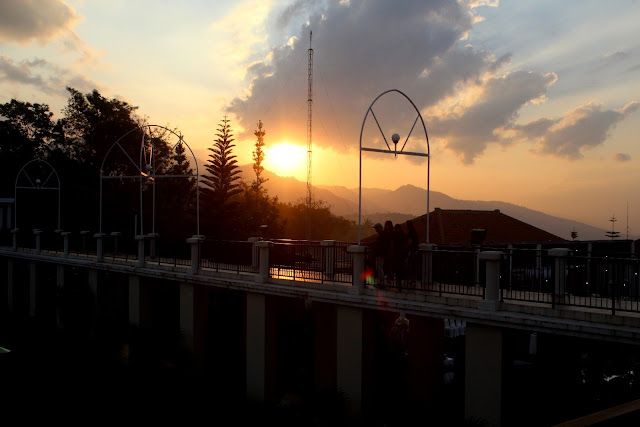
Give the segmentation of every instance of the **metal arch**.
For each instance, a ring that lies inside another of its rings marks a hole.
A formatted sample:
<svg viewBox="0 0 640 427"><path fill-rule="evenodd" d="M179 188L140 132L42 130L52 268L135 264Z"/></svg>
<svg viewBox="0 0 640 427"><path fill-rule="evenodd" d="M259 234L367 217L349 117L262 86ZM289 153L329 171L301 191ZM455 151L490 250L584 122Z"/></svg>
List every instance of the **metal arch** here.
<svg viewBox="0 0 640 427"><path fill-rule="evenodd" d="M14 214L15 228L18 229L17 202L17 188L26 189L37 189L36 185L32 182L30 177L25 172L24 174L31 184L31 187L18 187L18 180L23 172L24 172L26 167L32 163L39 162L46 164L51 169L52 173L48 176L43 185L45 185L48 181L52 174L55 175L57 182L57 187L42 187L39 189L48 189L57 190L58 194L58 204L57 209L58 213L57 224L57 229L61 230L61 182L58 173L52 165L46 161L41 159L34 159L24 164L16 176L14 187Z"/></svg>
<svg viewBox="0 0 640 427"><path fill-rule="evenodd" d="M130 130L115 141L107 151L100 166L100 201L99 224L99 232L102 233L103 196L103 179L105 179L104 172L104 166L108 156L115 146L117 145L137 169L141 174L134 177L116 177L119 178L137 178L142 179L143 168L142 161L144 146L144 137L146 134L146 129L153 127L163 129L178 137L178 142L171 147L172 152L178 145L183 144L186 146L194 160L196 172L195 175L161 175L158 177L169 177L178 178L183 177L185 178L192 177L196 178L196 234L200 234L200 223L199 183L199 172L197 159L192 149L184 139L182 135L178 135L173 131L164 126L158 125L142 125ZM119 142L132 133L139 130L143 130L143 135L140 150L140 158L138 166L124 149ZM153 171L153 175L155 179L155 176L156 167ZM142 205L142 193L139 200ZM155 190L154 192L154 207L155 205ZM141 222L142 220L142 211L141 213Z"/></svg>
<svg viewBox="0 0 640 427"><path fill-rule="evenodd" d="M362 184L362 151L380 152L385 153L403 154L407 155L427 157L427 204L426 227L426 243L429 243L429 222L430 172L430 148L428 135L424 121L419 110L410 98L400 90L394 89L390 89L383 92L376 97L370 105L366 112L362 123L359 141L359 207L358 230L358 246L361 242L361 228ZM404 143L400 152L396 152L397 144L394 144L393 152L387 141L383 131L372 109L373 105L377 102L379 98L390 92L395 92L405 97L413 107L417 113L417 117ZM362 145L362 137L365 124L370 112L373 116L387 146L388 150L364 147ZM419 117L425 134L427 145L427 153L411 152L405 152L404 149Z"/></svg>

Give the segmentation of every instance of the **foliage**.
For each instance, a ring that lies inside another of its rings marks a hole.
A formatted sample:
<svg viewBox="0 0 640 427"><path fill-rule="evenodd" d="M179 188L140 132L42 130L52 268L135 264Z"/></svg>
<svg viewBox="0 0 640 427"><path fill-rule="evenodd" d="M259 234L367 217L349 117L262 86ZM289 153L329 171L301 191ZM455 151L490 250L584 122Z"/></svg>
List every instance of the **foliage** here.
<svg viewBox="0 0 640 427"><path fill-rule="evenodd" d="M207 225L207 235L220 239L229 238L238 232L239 226L236 215L238 206L237 197L242 191L236 157L232 153L235 146L228 119L225 115L219 126L213 146L208 148L211 153L205 167L207 173L203 175L202 181L205 186L202 190L202 197Z"/></svg>
<svg viewBox="0 0 640 427"><path fill-rule="evenodd" d="M257 178L251 183L251 189L258 193L264 192L263 185L268 180L262 176L264 169L262 162L264 161L265 155L263 148L265 144L264 137L266 133L263 129L263 123L259 120L256 131L253 133L256 137L255 150L253 153L253 162L254 160L253 169Z"/></svg>
<svg viewBox="0 0 640 427"><path fill-rule="evenodd" d="M312 225L311 229L310 240L322 240L326 239L353 242L357 241L357 223L331 213L329 206L324 201L314 200L308 213L306 203L301 202L294 204L295 203L279 204L280 215L285 223L283 238L300 239L302 240L307 238L307 214L309 214L310 220Z"/></svg>

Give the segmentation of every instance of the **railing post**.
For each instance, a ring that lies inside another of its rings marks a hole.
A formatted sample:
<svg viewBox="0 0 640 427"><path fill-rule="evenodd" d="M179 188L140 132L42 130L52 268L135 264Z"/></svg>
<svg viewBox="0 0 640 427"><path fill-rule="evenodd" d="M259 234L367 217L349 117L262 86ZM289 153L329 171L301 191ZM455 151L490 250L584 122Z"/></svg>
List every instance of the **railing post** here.
<svg viewBox="0 0 640 427"><path fill-rule="evenodd" d="M252 268L256 269L259 265L259 250L257 246L256 247L256 243L260 241L260 237L250 237L249 236L248 241L252 243Z"/></svg>
<svg viewBox="0 0 640 427"><path fill-rule="evenodd" d="M548 255L555 258L554 263L554 303L564 303L566 291L566 263L570 250L567 248L553 248L548 250Z"/></svg>
<svg viewBox="0 0 640 427"><path fill-rule="evenodd" d="M433 252L435 248L434 244L421 243L418 247L419 252L422 256L421 280L423 285L429 285L433 283Z"/></svg>
<svg viewBox="0 0 640 427"><path fill-rule="evenodd" d="M264 283L268 282L269 278L269 250L271 242L267 241L259 241L254 244L258 248L259 254L259 270L258 281Z"/></svg>
<svg viewBox="0 0 640 427"><path fill-rule="evenodd" d="M33 233L35 236L35 250L36 254L40 254L41 250L41 235L42 231L38 229L33 229Z"/></svg>
<svg viewBox="0 0 640 427"><path fill-rule="evenodd" d="M323 271L324 275L327 280L333 280L335 271L335 250L336 240L323 240L320 244L322 248L323 254Z"/></svg>
<svg viewBox="0 0 640 427"><path fill-rule="evenodd" d="M95 233L94 236L96 239L96 261L101 264L104 260L103 239L105 235L104 233Z"/></svg>
<svg viewBox="0 0 640 427"><path fill-rule="evenodd" d="M366 284L366 279L364 274L366 253L367 247L360 245L352 245L347 248L347 252L353 254L353 284L349 291L350 293L358 295L365 288Z"/></svg>
<svg viewBox="0 0 640 427"><path fill-rule="evenodd" d="M487 310L497 310L500 306L500 262L504 252L498 251L484 251L479 253L479 260L484 260L486 263L486 269L485 276L486 280L484 300L479 303L478 307Z"/></svg>
<svg viewBox="0 0 640 427"><path fill-rule="evenodd" d="M61 232L61 234L63 238L63 257L66 258L69 256L69 238L70 232Z"/></svg>
<svg viewBox="0 0 640 427"><path fill-rule="evenodd" d="M201 239L197 237L193 236L185 241L190 245L191 262L190 273L197 274L199 269L199 262L200 256L199 252Z"/></svg>
<svg viewBox="0 0 640 427"><path fill-rule="evenodd" d="M12 249L14 252L17 251L18 241L18 235L19 229L16 228L11 230L12 235L12 239L13 243Z"/></svg>
<svg viewBox="0 0 640 427"><path fill-rule="evenodd" d="M79 232L82 237L82 252L86 253L88 251L87 246L87 236L89 235L89 231L85 230Z"/></svg>
<svg viewBox="0 0 640 427"><path fill-rule="evenodd" d="M481 251L479 247L476 247L474 251L475 255L474 256L474 284L477 288L480 284L480 253Z"/></svg>
<svg viewBox="0 0 640 427"><path fill-rule="evenodd" d="M144 243L145 237L144 235L136 235L134 239L138 242L137 246L138 252L138 259L137 266L140 267L144 267L145 265L145 247Z"/></svg>

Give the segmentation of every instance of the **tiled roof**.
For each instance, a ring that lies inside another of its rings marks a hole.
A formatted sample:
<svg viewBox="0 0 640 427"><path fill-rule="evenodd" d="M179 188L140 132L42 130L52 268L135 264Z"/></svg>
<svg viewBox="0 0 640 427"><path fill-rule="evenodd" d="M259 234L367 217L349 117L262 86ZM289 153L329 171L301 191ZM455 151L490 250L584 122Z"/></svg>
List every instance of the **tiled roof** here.
<svg viewBox="0 0 640 427"><path fill-rule="evenodd" d="M436 208L429 214L429 237L430 243L439 244L471 244L472 229L485 229L486 233L482 244L512 243L529 243L562 242L564 239L504 214L497 210L490 211L472 210L448 210ZM412 220L422 244L426 241L426 214ZM364 244L374 242L376 235L364 240ZM406 224L401 225L406 233Z"/></svg>

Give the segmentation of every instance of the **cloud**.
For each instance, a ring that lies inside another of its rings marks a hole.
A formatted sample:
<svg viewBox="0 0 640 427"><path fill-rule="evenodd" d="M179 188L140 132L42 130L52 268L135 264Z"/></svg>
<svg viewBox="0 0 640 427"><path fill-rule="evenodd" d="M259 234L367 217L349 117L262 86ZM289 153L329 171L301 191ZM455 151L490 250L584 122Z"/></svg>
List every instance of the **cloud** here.
<svg viewBox="0 0 640 427"><path fill-rule="evenodd" d="M32 86L45 93L51 95L66 96L66 86L70 86L82 91L89 91L95 88L99 88L99 85L83 76L58 67L43 59L35 59L18 63L14 63L12 59L6 56L0 56L0 82L4 82L16 85L25 85Z"/></svg>
<svg viewBox="0 0 640 427"><path fill-rule="evenodd" d="M472 27L474 19L473 10L462 2L438 1L422 2L410 1L390 2L382 0L353 0L322 2L300 1L265 23L270 31L280 31L279 25L289 19L299 18L302 23L291 43L283 43L273 48L262 59L247 66L247 96L233 99L227 107L227 112L235 114L244 132L238 134L239 139L252 136L254 123L261 119L271 140L285 138L300 144L306 142L308 31L313 30L314 69L313 82L313 102L314 142L340 150L357 148L360 129L367 108L377 95L388 89L397 88L407 94L420 109L427 108L456 93L459 85L470 84L481 81L486 73L493 73L509 57L495 58L489 53L466 46L461 41ZM309 17L302 18L300 10L307 10L312 7ZM387 123L394 121L381 113L379 118Z"/></svg>
<svg viewBox="0 0 640 427"><path fill-rule="evenodd" d="M614 160L618 162L626 162L631 161L631 156L627 153L618 153L614 156Z"/></svg>
<svg viewBox="0 0 640 427"><path fill-rule="evenodd" d="M0 38L0 42L7 42L28 43L34 41L47 41L52 39L72 28L79 18L75 11L62 0L0 0Z"/></svg>
<svg viewBox="0 0 640 427"><path fill-rule="evenodd" d="M536 151L570 159L582 159L584 151L603 144L607 138L609 131L613 129L617 123L623 120L640 108L639 102L630 102L622 108L617 110L603 110L602 106L592 103L581 106L567 113L555 122L536 142ZM535 137L531 133L526 137Z"/></svg>
<svg viewBox="0 0 640 427"><path fill-rule="evenodd" d="M432 127L439 137L447 141L446 147L454 151L463 162L468 164L473 163L476 157L482 154L490 143L509 144L511 140L506 132L515 128L519 110L528 103L537 102L543 99L549 87L557 80L557 76L552 73L543 74L523 71L516 71L499 76L490 77L478 84L475 90L478 94L469 105L463 106L456 105L441 111L431 119ZM528 132L543 132L551 123L543 121L528 125Z"/></svg>

